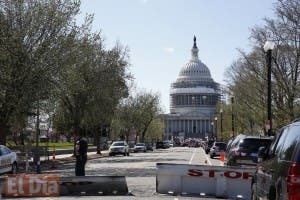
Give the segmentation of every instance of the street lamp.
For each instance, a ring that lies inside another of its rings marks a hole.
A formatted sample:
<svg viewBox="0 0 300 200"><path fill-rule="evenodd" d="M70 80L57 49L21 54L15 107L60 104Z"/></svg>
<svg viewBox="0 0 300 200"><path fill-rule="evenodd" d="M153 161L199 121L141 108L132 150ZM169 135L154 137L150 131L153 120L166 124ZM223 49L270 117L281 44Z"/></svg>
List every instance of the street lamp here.
<svg viewBox="0 0 300 200"><path fill-rule="evenodd" d="M221 119L220 124L221 128L220 126L220 132L222 133L220 133L222 137L223 129L223 110L221 107L220 112L220 117Z"/></svg>
<svg viewBox="0 0 300 200"><path fill-rule="evenodd" d="M215 137L216 139L214 140L217 140L218 136L217 121L219 119L216 117L214 118L215 122Z"/></svg>
<svg viewBox="0 0 300 200"><path fill-rule="evenodd" d="M271 136L272 130L272 123L271 100L271 70L272 52L273 48L274 50L275 43L272 41L266 41L266 42L263 48L266 53L267 72L268 92L267 97L268 97L267 102L267 115L266 128L268 131L268 136Z"/></svg>
<svg viewBox="0 0 300 200"><path fill-rule="evenodd" d="M235 128L234 127L234 105L233 107L234 103L234 98L232 95L231 100L231 102L232 106L231 104L232 110L232 137L234 137Z"/></svg>
<svg viewBox="0 0 300 200"><path fill-rule="evenodd" d="M212 138L214 138L214 122L212 120L211 125Z"/></svg>

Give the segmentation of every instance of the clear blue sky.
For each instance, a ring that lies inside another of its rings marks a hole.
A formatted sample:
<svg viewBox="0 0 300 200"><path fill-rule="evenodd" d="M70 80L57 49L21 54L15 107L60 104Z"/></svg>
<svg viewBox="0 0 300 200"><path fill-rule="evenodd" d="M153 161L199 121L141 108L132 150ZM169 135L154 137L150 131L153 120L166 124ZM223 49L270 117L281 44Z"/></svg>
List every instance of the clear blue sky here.
<svg viewBox="0 0 300 200"><path fill-rule="evenodd" d="M101 30L108 48L112 47L118 40L130 49L130 70L134 77L138 88L160 93L162 105L165 112L169 112L169 98L170 84L175 81L181 69L190 59L190 50L193 44L193 36L196 34L200 60L207 65L211 72L213 79L219 83L224 84L224 72L238 56L237 48L248 50L251 45L249 41L250 29L256 25L263 25L263 17L274 17L273 9L275 0L82 0L81 9L82 14L78 19L79 24L85 13L94 13L94 17L93 30Z"/></svg>

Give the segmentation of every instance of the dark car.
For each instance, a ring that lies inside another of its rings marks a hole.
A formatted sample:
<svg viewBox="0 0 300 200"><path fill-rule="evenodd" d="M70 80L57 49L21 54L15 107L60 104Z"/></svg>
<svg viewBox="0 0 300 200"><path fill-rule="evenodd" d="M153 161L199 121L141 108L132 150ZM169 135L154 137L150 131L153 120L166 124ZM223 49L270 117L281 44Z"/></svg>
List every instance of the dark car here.
<svg viewBox="0 0 300 200"><path fill-rule="evenodd" d="M252 199L279 199L300 200L300 122L294 122L278 131L276 136L269 148L261 148L258 157L263 160L259 164L253 178L252 189Z"/></svg>
<svg viewBox="0 0 300 200"><path fill-rule="evenodd" d="M241 165L257 166L257 157L258 151L260 147L268 147L272 141L272 138L264 138L257 136L243 136L239 138L238 142L234 143L231 144L231 149L227 152L226 157L227 162L226 164L230 166Z"/></svg>
<svg viewBox="0 0 300 200"><path fill-rule="evenodd" d="M153 147L152 143L146 143L146 150L153 151Z"/></svg>
<svg viewBox="0 0 300 200"><path fill-rule="evenodd" d="M210 140L206 143L205 148L205 152L207 155L210 151L210 149L214 143L214 140Z"/></svg>
<svg viewBox="0 0 300 200"><path fill-rule="evenodd" d="M210 158L214 158L216 156L220 156L221 151L225 151L226 149L226 143L224 142L214 142L214 143L210 150L209 155L210 153Z"/></svg>
<svg viewBox="0 0 300 200"><path fill-rule="evenodd" d="M170 146L169 145L169 141L164 141L162 142L156 142L156 149L162 148L163 149L169 148Z"/></svg>
<svg viewBox="0 0 300 200"><path fill-rule="evenodd" d="M170 142L168 141L163 141L163 148L169 148L170 146Z"/></svg>
<svg viewBox="0 0 300 200"><path fill-rule="evenodd" d="M156 142L156 149L161 149L159 148L163 149L164 147L164 143L162 142Z"/></svg>
<svg viewBox="0 0 300 200"><path fill-rule="evenodd" d="M241 138L245 138L247 136L243 134L241 134L237 135L237 136L230 139L227 144L225 152L225 162L224 164L228 163L227 162L227 158L228 160L229 153L231 149L231 147L237 145L237 144Z"/></svg>

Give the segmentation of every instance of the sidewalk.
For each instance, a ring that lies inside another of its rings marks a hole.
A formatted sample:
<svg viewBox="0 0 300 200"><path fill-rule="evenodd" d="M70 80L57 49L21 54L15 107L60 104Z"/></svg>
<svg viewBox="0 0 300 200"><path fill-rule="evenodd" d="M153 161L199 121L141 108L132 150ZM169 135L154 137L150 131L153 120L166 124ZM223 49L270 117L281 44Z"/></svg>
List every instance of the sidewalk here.
<svg viewBox="0 0 300 200"><path fill-rule="evenodd" d="M61 155L55 155L55 160L52 155L51 158L49 155L49 161L48 158L42 157L40 158L42 169L42 171L48 171L54 169L59 169L63 168L64 165L72 163L75 163L75 157L73 157L73 154L65 154ZM101 154L96 154L96 152L88 152L88 160L90 160L108 156L108 152L107 150L105 151L101 151ZM34 163L32 158L29 162L28 170L27 173L35 173L36 171L36 167ZM18 164L18 173L26 173L26 169L25 165L27 165L23 162Z"/></svg>

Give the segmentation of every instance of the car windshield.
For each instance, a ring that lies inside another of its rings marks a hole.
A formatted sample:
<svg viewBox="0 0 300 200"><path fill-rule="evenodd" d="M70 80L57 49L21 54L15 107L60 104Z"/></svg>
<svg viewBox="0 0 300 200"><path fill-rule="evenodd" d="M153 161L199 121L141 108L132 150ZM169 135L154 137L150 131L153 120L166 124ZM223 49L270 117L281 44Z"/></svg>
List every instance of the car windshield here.
<svg viewBox="0 0 300 200"><path fill-rule="evenodd" d="M137 146L144 146L146 145L142 143L138 143L138 144L135 145Z"/></svg>
<svg viewBox="0 0 300 200"><path fill-rule="evenodd" d="M219 148L224 150L225 148L226 150L226 143L216 143L215 146L219 147Z"/></svg>
<svg viewBox="0 0 300 200"><path fill-rule="evenodd" d="M125 146L124 142L115 142L117 143L113 143L112 146Z"/></svg>
<svg viewBox="0 0 300 200"><path fill-rule="evenodd" d="M240 147L244 149L248 149L252 151L253 152L257 152L259 148L260 147L264 147L262 146L266 147L271 144L271 139L264 139L246 138L248 139L244 139L240 141L239 146Z"/></svg>

